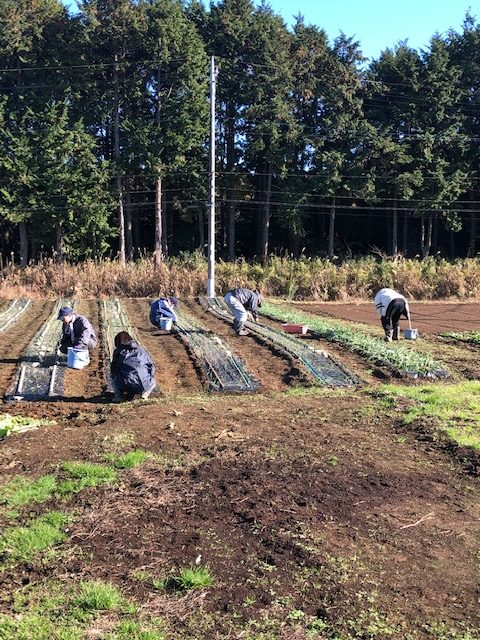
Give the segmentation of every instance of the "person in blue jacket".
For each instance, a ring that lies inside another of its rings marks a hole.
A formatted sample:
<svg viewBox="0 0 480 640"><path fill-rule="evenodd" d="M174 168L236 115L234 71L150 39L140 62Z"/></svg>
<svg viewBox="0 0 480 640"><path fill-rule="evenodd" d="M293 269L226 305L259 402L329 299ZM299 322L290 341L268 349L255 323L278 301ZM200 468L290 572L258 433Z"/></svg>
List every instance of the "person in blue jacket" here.
<svg viewBox="0 0 480 640"><path fill-rule="evenodd" d="M147 399L156 387L155 376L155 366L146 350L141 347L132 337L129 333L122 331L115 336L114 342L115 348L112 357L110 369L112 382L114 390L114 401L119 402L122 398L122 394L127 394L132 397L136 394L140 394L143 399Z"/></svg>
<svg viewBox="0 0 480 640"><path fill-rule="evenodd" d="M97 345L97 338L94 330L90 322L85 316L75 314L71 307L62 307L59 311L57 319L63 321L62 330L62 335L59 346L59 350L63 353L67 353L68 347L74 347L78 349L89 350L95 349Z"/></svg>
<svg viewBox="0 0 480 640"><path fill-rule="evenodd" d="M174 297L170 297L166 298L162 297L152 302L150 309L150 321L154 326L159 327L161 319L171 319L174 325L176 323L178 318L175 310L179 305L178 299Z"/></svg>

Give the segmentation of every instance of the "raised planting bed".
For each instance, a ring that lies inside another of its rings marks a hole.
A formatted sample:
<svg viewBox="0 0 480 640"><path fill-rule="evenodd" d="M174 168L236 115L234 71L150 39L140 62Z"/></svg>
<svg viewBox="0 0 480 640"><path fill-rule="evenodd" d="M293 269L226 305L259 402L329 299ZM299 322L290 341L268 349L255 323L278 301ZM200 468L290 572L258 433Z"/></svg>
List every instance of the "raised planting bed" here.
<svg viewBox="0 0 480 640"><path fill-rule="evenodd" d="M335 321L316 316L307 312L293 310L285 305L264 302L262 306L262 313L268 317L283 322L307 324L313 334L323 339L340 344L363 356L381 366L385 366L399 374L412 377L439 378L446 378L450 375L444 364L399 344L385 343L382 338L373 336Z"/></svg>
<svg viewBox="0 0 480 640"><path fill-rule="evenodd" d="M66 299L61 299L56 304L51 315L31 341L20 361L15 382L12 388L6 396L6 400L37 400L50 398L63 395L63 381L66 361L66 357L58 352L58 345L61 338L62 329L61 324L57 319L59 309L63 306L73 307L73 301Z"/></svg>
<svg viewBox="0 0 480 640"><path fill-rule="evenodd" d="M361 382L359 378L347 370L339 363L335 361L324 351L318 351L282 331L277 330L257 322L246 321L246 326L254 334L258 336L264 341L274 346L278 351L282 352L295 359L313 382L317 384L340 387L357 385ZM232 317L228 308L222 299L216 298L201 298L200 301L202 305L226 321L231 322Z"/></svg>
<svg viewBox="0 0 480 640"><path fill-rule="evenodd" d="M206 329L191 315L182 310L179 314L177 325L180 337L199 363L206 376L210 390L214 391L242 393L256 391L260 386L259 382L251 376L240 359L235 357L221 339Z"/></svg>
<svg viewBox="0 0 480 640"><path fill-rule="evenodd" d="M14 299L11 303L4 311L0 313L0 333L4 331L17 321L20 317L27 309L30 305L32 301L25 299Z"/></svg>
<svg viewBox="0 0 480 640"><path fill-rule="evenodd" d="M480 345L480 332L476 331L467 332L447 332L440 334L440 337L447 338L461 342L474 345Z"/></svg>
<svg viewBox="0 0 480 640"><path fill-rule="evenodd" d="M103 300L101 306L101 319L102 333L104 337L104 343L106 355L106 370L107 390L113 392L113 388L110 373L110 365L112 360L115 347L114 342L115 337L119 332L124 331L128 333L140 344L137 334L130 321L127 313L121 301L117 299L111 300Z"/></svg>

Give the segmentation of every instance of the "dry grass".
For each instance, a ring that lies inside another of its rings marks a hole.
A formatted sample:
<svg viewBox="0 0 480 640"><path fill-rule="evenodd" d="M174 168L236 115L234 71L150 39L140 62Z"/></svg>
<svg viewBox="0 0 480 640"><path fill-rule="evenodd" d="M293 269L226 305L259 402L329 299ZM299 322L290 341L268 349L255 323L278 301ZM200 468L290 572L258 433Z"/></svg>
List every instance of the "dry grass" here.
<svg viewBox="0 0 480 640"><path fill-rule="evenodd" d="M443 259L428 258L424 261L403 258L378 260L372 256L338 263L320 258L294 260L286 258L271 258L266 266L241 260L231 263L220 262L217 266L217 290L220 294L238 285L261 289L265 295L300 300L304 299L326 301L370 298L381 286L393 286L410 298L427 300L452 298L474 300L480 298L480 260L475 258L449 262ZM126 297L141 297L174 294L185 298L205 293L207 274L207 262L197 253L167 260L157 272L151 259L145 258L122 267L115 261L86 261L82 263L59 265L49 260L23 268L9 266L1 273L0 296L5 298L24 297L38 298L67 296L79 298Z"/></svg>

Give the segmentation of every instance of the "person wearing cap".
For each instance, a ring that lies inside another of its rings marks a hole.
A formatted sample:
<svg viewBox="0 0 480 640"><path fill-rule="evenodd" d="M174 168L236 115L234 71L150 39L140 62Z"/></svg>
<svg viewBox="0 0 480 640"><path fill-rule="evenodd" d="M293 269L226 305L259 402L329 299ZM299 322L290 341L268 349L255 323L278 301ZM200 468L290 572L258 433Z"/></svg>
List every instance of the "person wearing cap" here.
<svg viewBox="0 0 480 640"><path fill-rule="evenodd" d="M123 394L127 394L132 397L136 394L140 394L143 399L147 399L154 390L156 386L155 377L155 366L146 350L142 348L132 336L123 330L115 336L114 341L115 349L113 353L111 365L110 369L111 373L112 385L114 389L114 402L120 402Z"/></svg>
<svg viewBox="0 0 480 640"><path fill-rule="evenodd" d="M385 341L390 342L390 341L399 339L399 322L402 315L408 320L410 316L408 302L404 296L391 288L382 288L375 296L374 301L375 307L380 316L382 325L385 332Z"/></svg>
<svg viewBox="0 0 480 640"><path fill-rule="evenodd" d="M174 297L162 297L151 303L150 310L150 321L154 326L159 327L160 325L160 321L164 319L171 319L174 325L176 323L178 318L175 310L179 305L178 299Z"/></svg>
<svg viewBox="0 0 480 640"><path fill-rule="evenodd" d="M71 307L62 307L59 311L57 319L63 321L62 330L62 335L59 348L62 353L67 353L68 347L74 347L81 350L93 350L97 345L97 337L91 324L85 316L75 314Z"/></svg>
<svg viewBox="0 0 480 640"><path fill-rule="evenodd" d="M238 336L245 336L249 333L244 327L245 323L248 319L252 319L256 322L258 319L257 309L261 306L263 298L258 290L254 291L246 288L239 288L228 291L223 299L230 309L234 317L233 327L235 332Z"/></svg>

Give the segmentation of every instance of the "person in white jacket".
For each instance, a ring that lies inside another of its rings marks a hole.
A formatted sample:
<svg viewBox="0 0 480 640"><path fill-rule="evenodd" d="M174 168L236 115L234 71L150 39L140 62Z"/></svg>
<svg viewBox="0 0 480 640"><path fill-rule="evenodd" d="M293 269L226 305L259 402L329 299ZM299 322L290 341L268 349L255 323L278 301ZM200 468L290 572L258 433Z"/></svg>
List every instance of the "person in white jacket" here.
<svg viewBox="0 0 480 640"><path fill-rule="evenodd" d="M375 307L380 316L382 325L385 332L385 341L390 342L390 341L399 339L399 322L402 315L408 319L410 314L407 300L403 295L392 289L388 288L383 288L377 292L374 299Z"/></svg>

